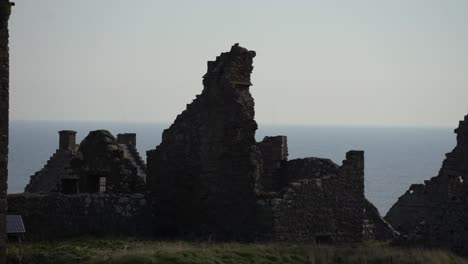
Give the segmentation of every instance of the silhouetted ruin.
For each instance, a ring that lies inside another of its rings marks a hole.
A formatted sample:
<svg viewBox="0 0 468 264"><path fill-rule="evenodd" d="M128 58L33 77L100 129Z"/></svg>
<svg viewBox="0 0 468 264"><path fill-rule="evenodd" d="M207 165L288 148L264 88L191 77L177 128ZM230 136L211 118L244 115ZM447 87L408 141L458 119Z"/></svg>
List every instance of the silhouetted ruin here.
<svg viewBox="0 0 468 264"><path fill-rule="evenodd" d="M59 141L59 148L49 160L43 169L31 176L30 183L26 186L25 191L32 193L49 193L54 192L66 194L87 193L125 193L140 192L145 189L146 167L140 156L136 149L136 134L119 134L116 139L111 133L105 130L92 131L78 146L75 142L76 138L76 131L65 130L59 132L60 136Z"/></svg>
<svg viewBox="0 0 468 264"><path fill-rule="evenodd" d="M10 212L23 215L30 234L28 239L50 239L89 234L100 235L132 234L138 236L181 238L209 238L218 240L315 242L320 243L343 242L356 242L368 239L393 239L397 234L381 217L376 209L364 196L364 151L349 151L341 166L328 159L312 158L288 160L287 138L283 136L266 137L260 143L255 140L257 125L254 119L254 101L249 90L254 52L237 45L208 63L208 71L203 79L204 89L170 127L163 132L161 144L147 153L147 170L137 151L135 134L120 134L115 138L106 130L92 131L80 144L76 145L76 131L60 131L59 148L42 170L33 175L25 194L9 195ZM139 223L138 229L133 223Z"/></svg>
<svg viewBox="0 0 468 264"><path fill-rule="evenodd" d="M214 61L208 62L208 73L203 77L204 90L187 108L163 134L161 144L154 150L147 153L148 174L151 190L155 197L156 225L161 232L168 232L172 234L201 233L208 235L221 233L226 235L243 237L254 233L255 191L261 168L260 153L255 146L255 133L257 125L254 119L254 101L249 91L250 81L250 74L253 68L252 63L255 53L236 45L227 53L223 53Z"/></svg>
<svg viewBox="0 0 468 264"><path fill-rule="evenodd" d="M366 202L364 195L364 155L362 151L349 151L342 167L327 159L309 158L288 161L287 140L285 136L267 137L260 143L255 142L256 123L254 119L254 101L249 90L252 64L255 53L235 44L228 53L223 53L213 61L208 62L208 70L203 80L204 88L201 94L179 115L171 126L164 131L161 144L154 150L148 151L148 177L153 197L156 233L171 236L206 236L222 239L261 239L290 241L337 242L362 241L365 234L394 234L384 225L372 225L373 232L364 232L369 220L365 212ZM369 210L370 214L379 212Z"/></svg>
<svg viewBox="0 0 468 264"><path fill-rule="evenodd" d="M423 184L412 184L409 189L390 210L385 217L403 236L400 243L422 246L442 248L447 248L468 256L468 140L468 114L455 130L457 137L457 145L451 152L447 154L438 175L428 180Z"/></svg>
<svg viewBox="0 0 468 264"><path fill-rule="evenodd" d="M8 47L9 39L8 22L11 11L11 3L7 0L0 0L0 263L5 262L6 246L6 221L7 199L8 159L8 140L9 118L9 45Z"/></svg>
<svg viewBox="0 0 468 264"><path fill-rule="evenodd" d="M265 137L260 143L255 140L257 125L255 119L254 100L250 92L253 59L257 54L236 44L229 50L208 63L207 72L203 78L203 90L163 133L160 145L147 152L147 166L136 149L136 135L130 133L114 136L107 130L93 131L77 146L75 130L59 131L59 147L43 168L32 176L23 194L7 195L9 107L9 38L8 23L12 4L7 0L0 1L0 263L4 262L6 250L6 212L22 215L26 225L27 239L40 241L86 235L187 238L210 238L218 240L261 241L284 241L326 243L357 242L365 240L394 240L400 244L450 249L468 256L468 114L456 129L457 145L446 157L438 174L423 184L413 184L382 219L376 207L364 197L364 151L350 150L340 166L329 159L312 157L288 160L287 136Z"/></svg>

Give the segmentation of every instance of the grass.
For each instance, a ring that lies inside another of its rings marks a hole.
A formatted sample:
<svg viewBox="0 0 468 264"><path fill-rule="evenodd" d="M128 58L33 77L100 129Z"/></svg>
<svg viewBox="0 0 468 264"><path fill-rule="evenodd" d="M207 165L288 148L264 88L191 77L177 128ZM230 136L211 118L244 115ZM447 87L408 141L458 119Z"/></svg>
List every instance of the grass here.
<svg viewBox="0 0 468 264"><path fill-rule="evenodd" d="M54 242L13 244L8 245L8 263L20 263L24 264L33 263L85 263L94 264L98 263L139 264L153 263L176 264L186 264L190 263L199 264L241 264L245 263L254 264L275 263L294 264L298 263L302 264L343 263L349 264L394 263L404 264L415 263L433 264L438 263L449 264L453 263L468 264L468 260L448 252L437 250L405 249L392 247L386 243L365 243L356 245L334 246L279 244L250 244L228 243L206 243L141 241L80 239Z"/></svg>

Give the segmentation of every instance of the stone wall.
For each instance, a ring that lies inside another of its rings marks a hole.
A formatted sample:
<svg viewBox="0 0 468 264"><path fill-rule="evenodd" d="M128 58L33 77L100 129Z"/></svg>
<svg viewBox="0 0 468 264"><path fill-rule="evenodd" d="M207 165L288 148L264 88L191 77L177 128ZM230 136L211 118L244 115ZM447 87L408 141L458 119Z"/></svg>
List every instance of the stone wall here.
<svg viewBox="0 0 468 264"><path fill-rule="evenodd" d="M457 145L446 157L437 176L428 180L423 184L413 184L409 189L388 212L385 219L393 225L404 236L400 243L431 247L446 248L462 254L468 255L468 215L468 194L467 190L468 174L468 114L455 130L457 137Z"/></svg>
<svg viewBox="0 0 468 264"><path fill-rule="evenodd" d="M118 134L117 139L120 144L120 146L124 151L124 157L130 161L130 162L137 170L136 174L140 177L146 182L146 165L144 161L141 157L136 147L136 133L125 133L123 134Z"/></svg>
<svg viewBox="0 0 468 264"><path fill-rule="evenodd" d="M364 196L364 153L360 151L349 151L341 167L327 159L309 158L288 161L287 137L283 136L267 137L261 142L255 142L256 123L254 119L254 102L249 90L254 53L235 44L228 53L223 53L213 61L208 63L208 71L203 80L204 88L201 94L178 116L173 124L163 132L161 145L147 153L148 183L151 188L154 204L156 234L171 237L209 237L213 239L301 241L306 242L355 242L364 240L365 225L372 228L366 237L375 236L388 226L371 221L382 220L377 210L365 214L367 203Z"/></svg>
<svg viewBox="0 0 468 264"><path fill-rule="evenodd" d="M414 231L421 222L428 218L432 210L430 202L431 199L429 194L426 190L426 186L423 184L412 184L406 193L400 197L395 205L394 204L385 217L392 225L396 229L403 234L408 234Z"/></svg>
<svg viewBox="0 0 468 264"><path fill-rule="evenodd" d="M286 184L286 180L283 178L285 165L288 159L288 155L287 136L276 136L274 137L265 137L261 143L260 141L257 145L262 155L262 172L259 181L261 191L278 191Z"/></svg>
<svg viewBox="0 0 468 264"><path fill-rule="evenodd" d="M159 229L159 233L166 233L170 235L205 235L225 239L245 238L253 232L252 217L254 213L256 183L260 173L259 152L256 147L255 136L257 125L254 119L254 101L249 90L253 59L256 53L243 48L236 44L229 51L218 56L215 61L208 62L208 70L203 79L204 88L201 94L179 115L171 126L163 132L161 144L155 149L147 153L148 180L155 198L156 225Z"/></svg>
<svg viewBox="0 0 468 264"><path fill-rule="evenodd" d="M161 144L147 153L148 159L147 185L150 189L151 205L141 194L126 194L142 188L144 164L135 149L135 134L120 134L117 140L106 130L91 131L75 151L73 131L62 131L59 150L76 152L69 163L79 183L79 191L96 192L96 187L105 187L105 191L113 194L89 195L9 195L10 212L23 215L30 240L41 240L86 235L143 235L174 238L188 238L243 241L264 240L300 242L359 242L365 239L392 239L394 233L364 196L364 151L349 151L340 167L329 159L307 158L288 161L287 137L283 136L267 137L260 143L255 142L256 123L254 119L254 102L249 90L254 53L235 44L228 53L223 53L213 61L208 63L208 71L203 80L204 89L170 127L163 132ZM105 179L105 186L100 185L101 179ZM58 171L60 175L68 174Z"/></svg>
<svg viewBox="0 0 468 264"><path fill-rule="evenodd" d="M267 230L268 226L272 229L265 234L272 236L273 240L286 241L313 242L357 242L363 240L364 207L365 200L364 195L364 159L362 151L349 151L341 167L335 164L335 170L329 171L327 162L323 164L322 169L310 165L309 159L296 160L293 162L295 172L301 168L305 177L299 180L292 182L275 197L270 197L257 201L262 213L259 218L263 221L262 229ZM319 175L316 171L322 171L325 173Z"/></svg>
<svg viewBox="0 0 468 264"><path fill-rule="evenodd" d="M7 183L8 173L7 169L8 161L8 140L9 118L9 49L8 45L9 41L8 22L11 10L11 3L7 0L0 0L0 263L3 263L5 258L6 236L6 224L5 226L7 203L6 199L7 191Z"/></svg>
<svg viewBox="0 0 468 264"><path fill-rule="evenodd" d="M107 193L127 193L142 192L146 190L145 182L146 174L146 168L134 144L136 141L136 134L126 134L120 135L121 142L116 139L108 130L101 130L91 131L78 146L75 142L75 131L68 130L60 131L59 147L41 170L32 175L29 183L25 189L26 192L35 193L46 193L57 192L65 194L88 193L106 192Z"/></svg>
<svg viewBox="0 0 468 264"><path fill-rule="evenodd" d="M286 182L293 182L302 179L319 179L325 176L337 174L339 170L339 166L329 159L320 158L312 157L304 158L291 160L287 162L286 170L284 176Z"/></svg>
<svg viewBox="0 0 468 264"><path fill-rule="evenodd" d="M60 192L64 193L68 192L62 188L62 179L73 179L77 181L78 177L71 168L70 162L75 158L76 154L76 149L57 149L55 153L51 156L42 169L33 174L30 178L29 182L25 188L25 192L36 193L43 193Z"/></svg>
<svg viewBox="0 0 468 264"><path fill-rule="evenodd" d="M80 192L90 193L101 191L94 189L100 185L106 186L104 192L111 193L126 193L141 192L145 190L145 186L144 177L139 175L138 165L131 159L132 155L125 152L118 140L107 130L96 130L89 133L81 142L78 150L79 154L71 163L72 168L79 178L79 186ZM104 183L98 182L104 178Z"/></svg>
<svg viewBox="0 0 468 264"><path fill-rule="evenodd" d="M400 234L381 216L378 210L371 202L366 199L364 208L365 210L365 215L363 231L364 240L369 240L390 241L399 238Z"/></svg>
<svg viewBox="0 0 468 264"><path fill-rule="evenodd" d="M145 194L89 194L69 195L53 194L49 195L31 194L8 194L8 213L22 215L26 230L26 239L37 241L48 240L88 235L97 236L121 236L145 237L153 235L151 219L151 206Z"/></svg>

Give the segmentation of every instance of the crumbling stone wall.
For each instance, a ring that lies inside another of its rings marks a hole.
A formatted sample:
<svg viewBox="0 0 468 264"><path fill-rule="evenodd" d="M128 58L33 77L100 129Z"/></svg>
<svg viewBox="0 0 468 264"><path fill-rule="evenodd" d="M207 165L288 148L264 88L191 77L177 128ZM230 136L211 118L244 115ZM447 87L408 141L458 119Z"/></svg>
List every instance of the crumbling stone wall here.
<svg viewBox="0 0 468 264"><path fill-rule="evenodd" d="M255 143L256 123L254 119L254 102L249 90L254 53L235 44L228 53L223 53L213 61L208 63L208 71L203 80L204 89L170 127L163 132L161 145L147 153L148 182L154 199L155 225L158 234L172 237L183 236L208 236L215 239L301 241L306 242L354 242L369 237L386 232L387 225L373 222L382 220L376 209L365 214L367 203L364 197L364 157L362 151L350 151L341 167L327 159L311 158L288 161L287 137L283 136L267 137L261 142ZM365 228L373 230L366 233Z"/></svg>
<svg viewBox="0 0 468 264"><path fill-rule="evenodd" d="M179 115L171 126L163 132L161 144L155 149L147 153L149 182L155 198L156 225L161 233L206 235L228 239L247 237L253 228L251 218L254 210L256 181L259 176L259 153L255 146L255 133L257 125L254 119L254 101L249 90L251 83L249 78L253 68L252 64L255 53L235 44L228 53L223 53L213 61L208 62L208 70L203 79L204 88L201 94Z"/></svg>
<svg viewBox="0 0 468 264"><path fill-rule="evenodd" d="M77 180L78 176L71 170L70 161L75 158L76 151L69 150L57 149L50 159L48 160L43 169L39 170L30 177L30 181L25 188L25 192L38 193L62 192L61 183L61 179L73 179Z"/></svg>
<svg viewBox="0 0 468 264"><path fill-rule="evenodd" d="M364 233L363 234L364 240L370 240L389 241L397 239L401 236L380 214L378 210L371 202L366 199L364 208L365 212L364 224L363 229Z"/></svg>
<svg viewBox="0 0 468 264"><path fill-rule="evenodd" d="M391 208L385 217L392 225L396 229L403 234L408 234L414 231L419 224L427 219L431 213L432 209L430 203L431 198L429 194L426 190L426 186L423 184L412 184L407 192L399 198L397 203Z"/></svg>
<svg viewBox="0 0 468 264"><path fill-rule="evenodd" d="M36 193L49 193L53 192L72 193L76 193L78 190L73 191L62 188L62 181L64 179L77 181L78 177L71 167L71 161L76 158L78 146L76 144L76 131L64 130L59 132L59 147L49 160L48 160L43 169L39 170L30 177L30 182L26 185L25 192Z"/></svg>
<svg viewBox="0 0 468 264"><path fill-rule="evenodd" d="M357 242L367 239L392 237L391 228L383 221L375 208L364 198L364 151L349 151L341 167L327 159L307 158L288 161L287 137L283 136L267 137L260 143L255 142L256 123L254 119L254 101L249 91L254 53L235 44L228 53L223 53L213 61L208 63L208 71L203 80L204 88L202 92L162 135L162 142L156 149L148 152L148 170L147 185L151 190L151 209L144 212L149 206L145 197L139 194L121 194L142 190L144 164L136 151L136 134L119 134L117 140L106 130L92 131L76 148L74 131L60 131L60 150L71 152L73 158L61 165L71 165L72 176L77 178L80 192L97 192L96 187L105 187L105 193L120 193L107 195L9 195L12 205L11 212L24 215L31 239L49 239L88 234L149 234L153 226L158 236L206 238L221 240L265 240L307 242ZM141 223L141 228L136 228L133 222ZM147 223L150 219L154 221L152 226ZM59 170L56 174L68 174ZM100 186L102 178L106 183Z"/></svg>
<svg viewBox="0 0 468 264"><path fill-rule="evenodd" d="M141 207L148 209L146 198L123 193L143 191L144 165L135 148L136 134L119 134L116 140L109 131L102 130L92 131L76 148L74 131L61 131L60 150L71 154L60 168L67 168L70 163L72 174L60 169L56 174L77 177L80 192L97 192L98 180L105 178L105 192L120 194L104 195L21 195L8 197L12 202L11 212L24 215L26 219L26 227L31 226L31 239L48 239L86 234L115 234L116 230L130 234L138 234L142 230L149 234L148 230L154 228L157 236L205 238L221 240L267 240L305 242L358 242L364 239L387 239L393 237L393 232L370 203L364 198L364 151L349 151L341 167L328 159L307 158L288 161L287 137L283 136L267 137L258 144L255 139L254 101L249 91L254 53L235 44L228 53L223 53L213 61L208 63L208 71L203 80L204 89L170 127L163 132L161 144L154 150L148 151L148 173L147 182L152 200L151 209L145 213L140 212ZM135 230L133 220L142 222L145 226ZM154 219L153 226L147 223L150 219ZM41 229L43 224L53 226Z"/></svg>
<svg viewBox="0 0 468 264"><path fill-rule="evenodd" d="M302 179L319 179L327 175L333 175L339 173L339 166L329 159L311 157L309 158L305 158L292 160L288 161L286 171L284 175L286 182L293 182Z"/></svg>
<svg viewBox="0 0 468 264"><path fill-rule="evenodd" d="M364 207L365 200L364 195L364 157L362 151L349 151L341 167L334 163L333 170L329 170L331 160L323 163L320 167L311 166L310 160L315 161L319 159L305 159L290 161L293 166L293 171L302 171L304 178L292 182L275 197L269 197L258 201L258 206L264 206L261 210L263 221L270 218L272 231L267 232L274 240L287 241L314 242L357 242L363 240ZM270 212L271 216L265 217Z"/></svg>
<svg viewBox="0 0 468 264"><path fill-rule="evenodd" d="M72 167L79 177L79 187L82 192L97 192L92 190L99 182L99 178L105 178L105 192L112 193L127 193L144 191L145 187L144 178L138 176L138 169L125 155L123 150L116 138L108 130L97 130L90 132L80 144L78 151L78 155L75 159L71 161Z"/></svg>
<svg viewBox="0 0 468 264"><path fill-rule="evenodd" d="M146 165L139 153L136 147L136 133L125 133L123 134L118 134L117 139L120 144L120 146L123 150L124 158L128 159L133 166L137 169L137 176L141 177L146 183Z"/></svg>
<svg viewBox="0 0 468 264"><path fill-rule="evenodd" d="M45 195L24 193L8 195L8 213L22 215L26 230L26 239L38 241L57 239L88 235L99 236L120 236L147 237L152 234L151 215L151 206L146 195L141 193L129 194L87 194L69 195L53 194Z"/></svg>
<svg viewBox="0 0 468 264"><path fill-rule="evenodd" d="M7 191L7 184L8 172L7 168L8 162L8 139L9 117L9 49L8 45L9 41L8 22L11 10L11 3L7 0L0 0L0 262L5 261L6 237L5 228L6 230L6 215L7 203L6 199Z"/></svg>
<svg viewBox="0 0 468 264"><path fill-rule="evenodd" d="M141 159L136 149L136 134L120 134L120 141L115 138L109 131L103 130L92 131L79 145L76 145L75 138L76 131L64 130L59 132L60 136L59 143L59 148L47 162L44 168L32 175L29 183L25 189L26 192L35 193L48 193L57 192L65 194L88 193L104 192L111 193L122 193L141 192L146 189L145 183L146 173L145 165ZM105 178L106 181L100 182L101 178Z"/></svg>
<svg viewBox="0 0 468 264"><path fill-rule="evenodd" d="M349 151L348 157L343 166L339 166L329 159L311 157L287 161L287 140L285 136L277 136L275 137L267 137L257 145L262 153L263 169L259 182L260 188L257 212L258 231L257 236L282 241L325 242L351 242L363 240L390 240L396 238L398 234L382 217L374 206L364 196L364 162L363 151ZM349 212L343 208L350 208ZM353 221L354 225L347 225Z"/></svg>
<svg viewBox="0 0 468 264"><path fill-rule="evenodd" d="M279 191L288 182L284 178L285 172L284 174L285 165L288 159L288 155L287 136L276 136L274 137L265 137L262 141L257 144L259 150L260 150L262 158L262 171L261 176L259 180L259 189L264 192L273 191Z"/></svg>
<svg viewBox="0 0 468 264"><path fill-rule="evenodd" d="M466 220L468 216L468 197L467 192L468 170L468 114L455 131L457 135L457 144L453 151L448 153L437 176L430 179L423 184L413 184L407 192L392 207L384 218L405 236L400 242L408 244L413 244L431 247L447 248L463 254L468 255L468 224Z"/></svg>

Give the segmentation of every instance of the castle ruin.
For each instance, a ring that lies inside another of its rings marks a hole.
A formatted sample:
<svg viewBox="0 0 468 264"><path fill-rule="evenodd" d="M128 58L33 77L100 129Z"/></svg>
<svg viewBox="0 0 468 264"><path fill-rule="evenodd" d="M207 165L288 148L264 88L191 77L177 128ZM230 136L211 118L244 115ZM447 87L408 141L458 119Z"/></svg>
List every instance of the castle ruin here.
<svg viewBox="0 0 468 264"><path fill-rule="evenodd" d="M116 138L106 130L93 131L77 146L75 131L65 130L59 132L59 148L43 168L32 176L24 194L9 195L10 212L23 215L28 229L29 239L44 240L89 234L98 235L132 235L164 238L232 240L243 241L281 241L323 243L357 242L369 239L393 239L397 234L379 214L377 210L364 196L364 151L349 151L341 166L328 159L312 158L288 160L287 136L266 137L260 143L255 140L257 125L255 121L254 101L250 92L252 66L255 53L237 45L208 63L208 70L203 79L203 90L163 133L160 145L147 152L147 168L136 151L136 134L120 134Z"/></svg>
<svg viewBox="0 0 468 264"><path fill-rule="evenodd" d="M288 161L287 137L283 136L267 137L259 144L255 140L257 125L254 119L254 101L249 90L251 85L250 78L255 53L235 44L228 53L223 53L213 61L208 62L208 70L203 79L204 90L178 117L173 124L163 132L161 144L147 153L148 175L154 208L156 233L174 237L206 236L222 239L261 239L287 241L320 242L355 242L364 240L366 235L393 237L394 233L379 215L371 219L381 219L380 224L365 225L371 218L367 215L379 212L371 210L366 212L367 204L364 195L364 151L349 151L341 167L328 159L310 158ZM371 225L372 233L364 230Z"/></svg>
<svg viewBox="0 0 468 264"><path fill-rule="evenodd" d="M75 143L76 132L68 130L60 131L59 148L42 170L32 176L24 194L7 195L9 103L9 42L8 21L13 4L6 0L0 0L0 256L0 262L4 261L6 248L5 219L8 198L9 212L23 215L32 239L43 240L89 234L123 234L165 236L179 237L210 236L221 239L292 241L309 242L355 242L367 239L392 239L398 235L364 196L364 153L360 151L349 151L341 166L323 158L288 159L287 137L283 136L266 137L262 142L255 142L254 101L250 93L252 65L255 52L246 50L237 44L208 64L208 71L203 80L204 89L187 108L163 134L161 145L148 152L147 169L137 152L135 134L120 134L116 138L106 130L92 131L79 146ZM446 248L468 256L468 114L456 129L457 145L453 151L447 154L438 175L422 184L413 184L384 217L402 234L400 243Z"/></svg>
<svg viewBox="0 0 468 264"><path fill-rule="evenodd" d="M467 114L454 131L457 135L457 145L446 157L437 176L425 181L424 184L413 184L405 194L401 196L384 218L403 235L399 243L421 246L450 249L461 254L468 255L468 206L468 116Z"/></svg>
<svg viewBox="0 0 468 264"><path fill-rule="evenodd" d="M116 139L109 131L103 130L92 131L78 146L76 142L76 131L64 130L59 132L59 147L47 163L44 168L32 175L29 184L25 187L25 192L32 193L60 193L65 194L88 193L130 193L140 192L145 189L146 167L136 148L136 134L119 134Z"/></svg>

